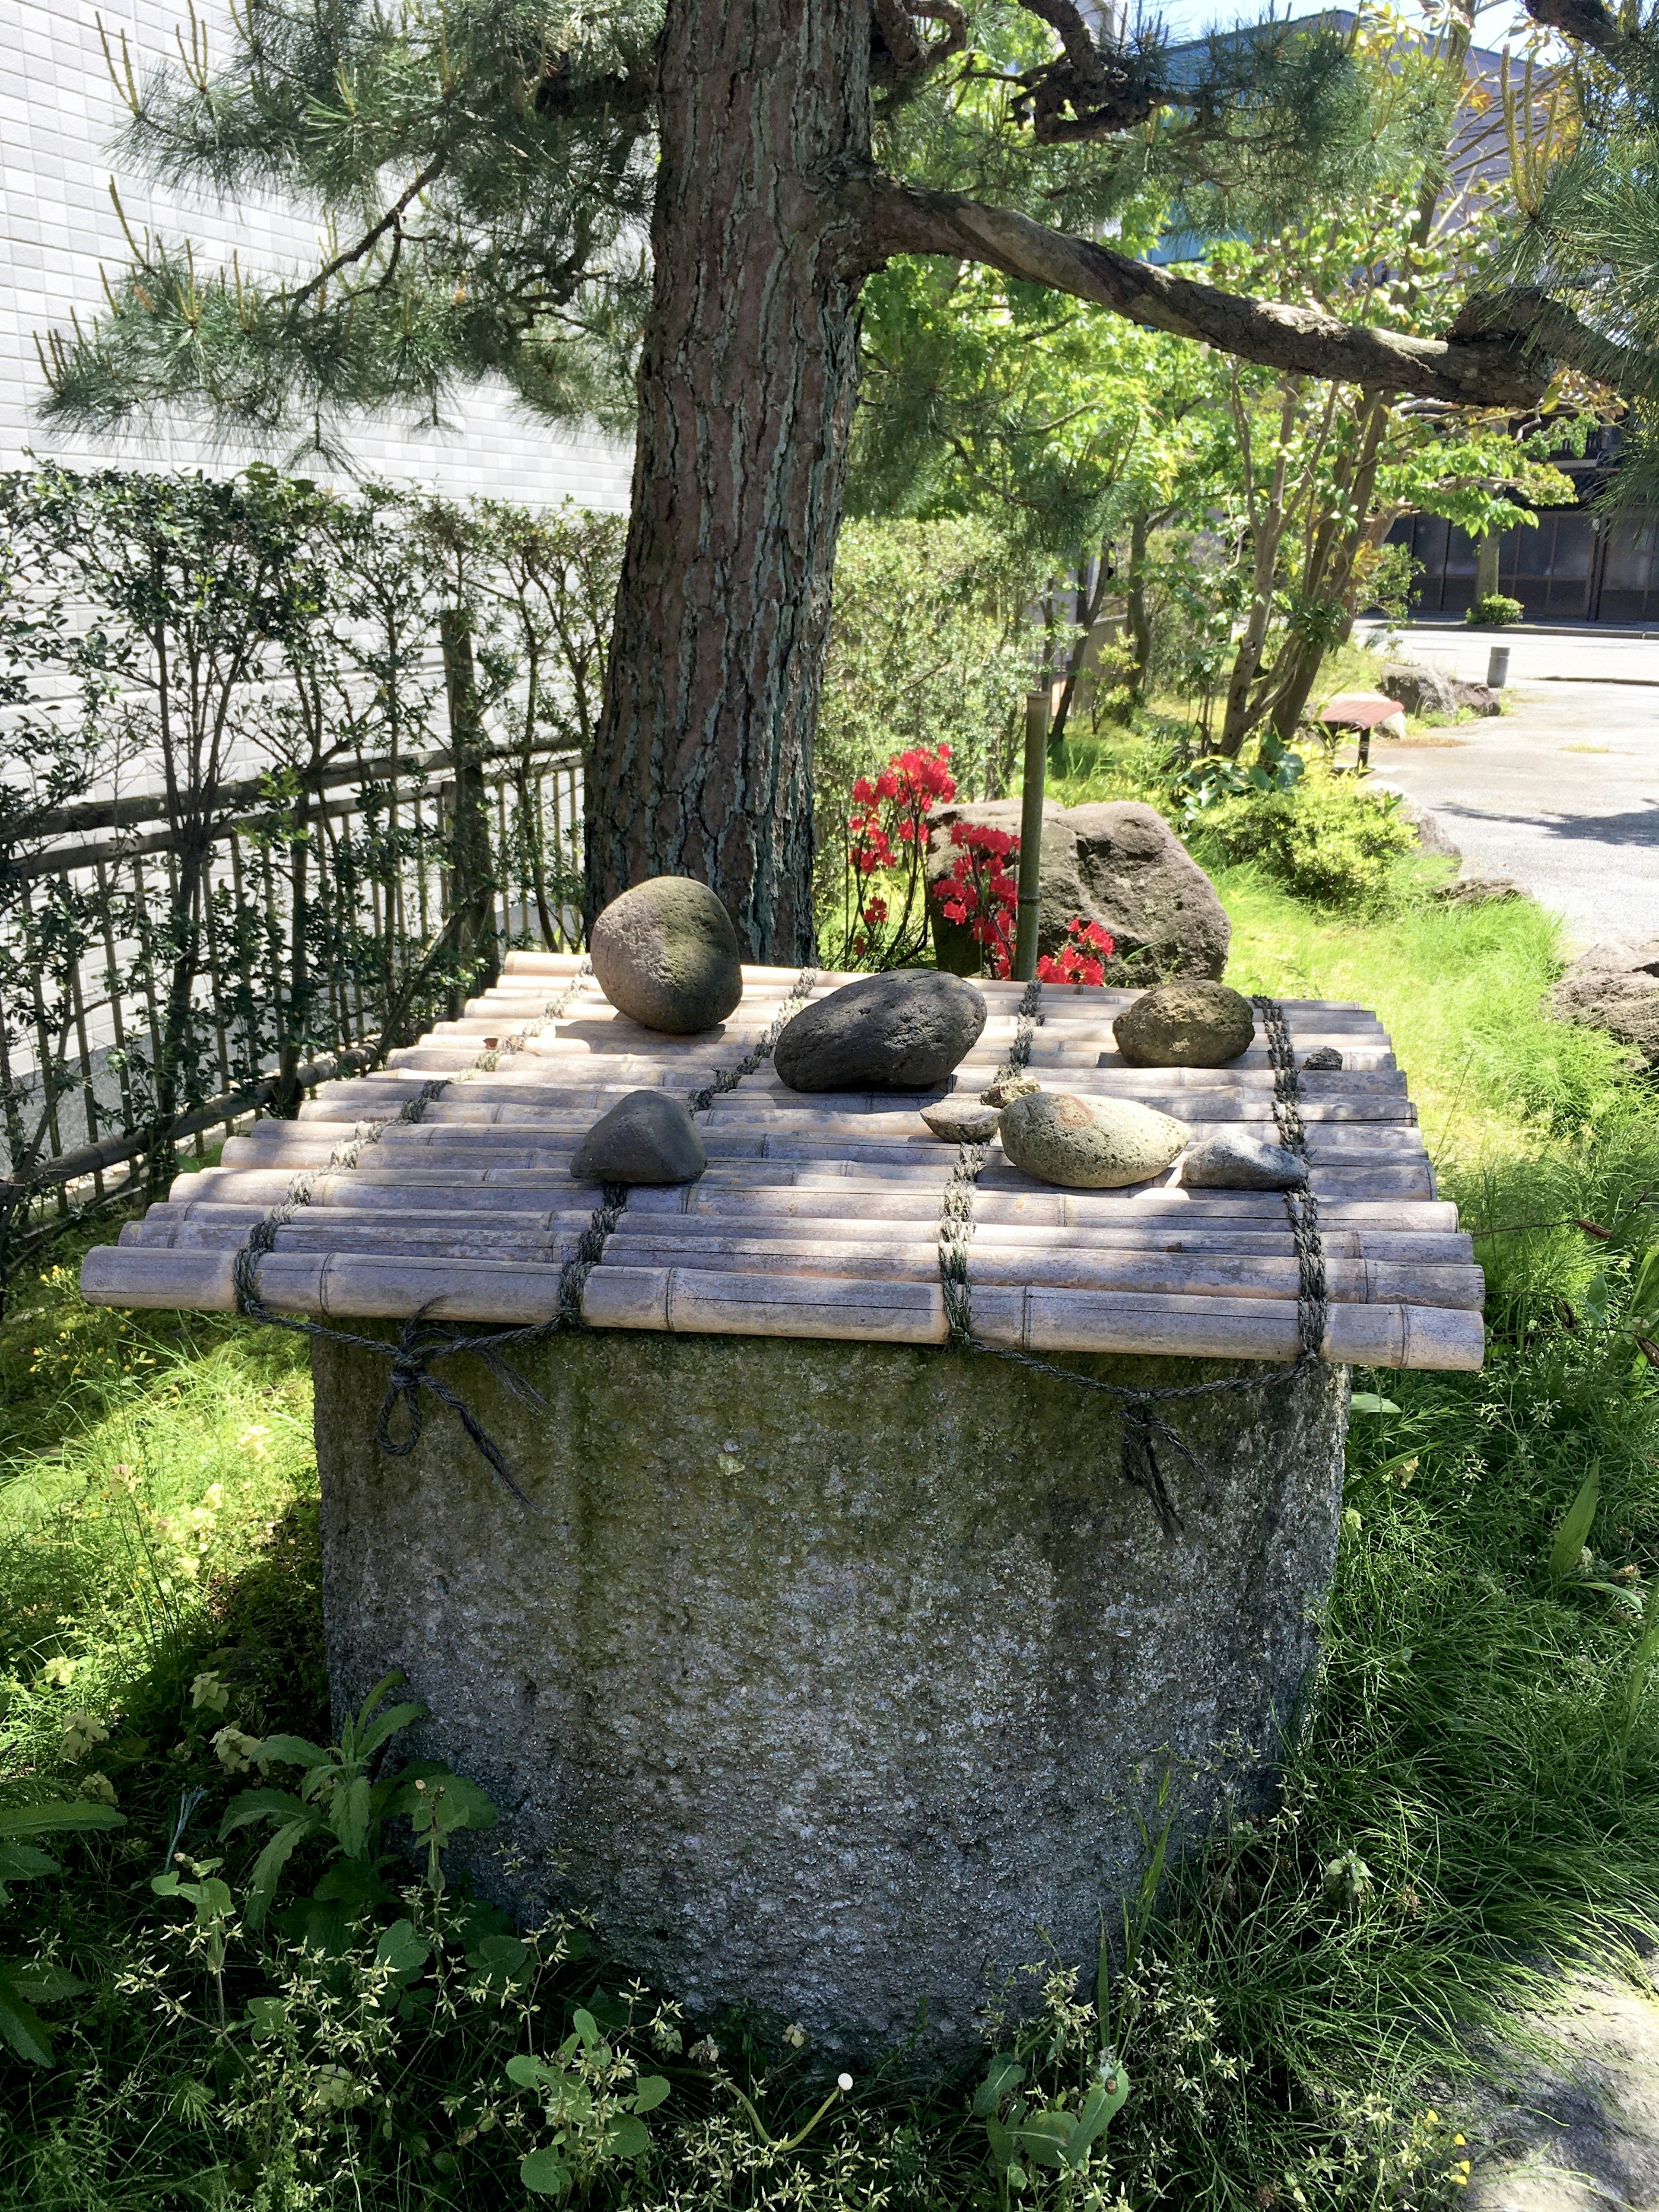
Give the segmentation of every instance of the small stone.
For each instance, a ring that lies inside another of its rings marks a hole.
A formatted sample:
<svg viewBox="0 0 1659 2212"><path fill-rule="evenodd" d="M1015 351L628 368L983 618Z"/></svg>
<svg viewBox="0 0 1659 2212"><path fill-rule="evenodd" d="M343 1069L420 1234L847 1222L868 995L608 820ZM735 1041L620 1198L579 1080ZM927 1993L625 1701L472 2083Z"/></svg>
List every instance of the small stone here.
<svg viewBox="0 0 1659 2212"><path fill-rule="evenodd" d="M1086 1099L1070 1094L1040 1091L1018 1098L1002 1110L1000 1124L1003 1151L1014 1166L1048 1182L1074 1188L1115 1188L1146 1181L1168 1167L1186 1146L1189 1132L1184 1122L1131 1102L1107 1098Z"/></svg>
<svg viewBox="0 0 1659 2212"><path fill-rule="evenodd" d="M1436 886L1431 895L1437 902L1456 906L1471 906L1514 900L1528 900L1532 896L1528 887L1516 879L1495 874L1471 873L1459 876Z"/></svg>
<svg viewBox="0 0 1659 2212"><path fill-rule="evenodd" d="M925 1091L939 1088L979 1038L988 1014L984 997L973 986L957 976L928 970L902 970L861 979L807 1006L788 1024L776 1044L773 1064L785 1085L799 1092Z"/></svg>
<svg viewBox="0 0 1659 2212"><path fill-rule="evenodd" d="M672 1035L694 1035L725 1021L744 994L738 944L729 915L711 889L690 878L665 875L638 884L611 902L594 924L589 949L594 974L605 995L619 1011L648 1028Z"/></svg>
<svg viewBox="0 0 1659 2212"><path fill-rule="evenodd" d="M1339 1072L1344 1067L1343 1055L1337 1048L1327 1047L1317 1049L1304 1058L1301 1065L1304 1070L1314 1072Z"/></svg>
<svg viewBox="0 0 1659 2212"><path fill-rule="evenodd" d="M571 1175L578 1180L640 1185L665 1185L692 1182L702 1175L708 1163L702 1138L688 1109L679 1099L661 1090L641 1089L627 1094L591 1127L571 1163Z"/></svg>
<svg viewBox="0 0 1659 2212"><path fill-rule="evenodd" d="M1249 1048L1255 1036L1254 1013L1249 1000L1223 983L1199 979L1177 979L1144 993L1112 1025L1121 1056L1131 1066L1213 1067L1237 1059Z"/></svg>
<svg viewBox="0 0 1659 2212"><path fill-rule="evenodd" d="M1304 1158L1289 1150L1242 1133L1227 1133L1204 1140L1190 1147L1182 1165L1182 1182L1186 1187L1203 1188L1276 1190L1300 1188L1306 1183L1307 1169Z"/></svg>
<svg viewBox="0 0 1659 2212"><path fill-rule="evenodd" d="M981 1103L1000 1109L1018 1097L1033 1093L1042 1087L1037 1079L1023 1071L993 1081L980 1095Z"/></svg>
<svg viewBox="0 0 1659 2212"><path fill-rule="evenodd" d="M921 1117L927 1127L943 1140L957 1143L981 1143L988 1141L997 1132L999 1111L995 1107L968 1097L951 1097L921 1109Z"/></svg>

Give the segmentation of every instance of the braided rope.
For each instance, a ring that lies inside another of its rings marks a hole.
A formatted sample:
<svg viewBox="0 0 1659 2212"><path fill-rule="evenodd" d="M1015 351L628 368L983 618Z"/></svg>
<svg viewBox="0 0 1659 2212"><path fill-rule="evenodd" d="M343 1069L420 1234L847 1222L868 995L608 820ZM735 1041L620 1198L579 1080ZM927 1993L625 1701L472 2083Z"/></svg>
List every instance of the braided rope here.
<svg viewBox="0 0 1659 2212"><path fill-rule="evenodd" d="M565 991L534 1020L485 1048L471 1066L454 1076L428 1081L393 1116L357 1125L351 1136L334 1146L325 1166L299 1174L281 1201L252 1227L232 1261L236 1310L246 1318L362 1349L390 1361L392 1370L376 1419L376 1444L390 1456L407 1456L418 1443L423 1422L420 1393L425 1389L456 1414L480 1454L514 1497L532 1507L499 1447L457 1391L431 1371L431 1361L459 1353L475 1353L520 1402L546 1402L501 1357L502 1352L580 1325L583 1291L629 1199L627 1186L605 1183L601 1200L560 1273L556 1310L548 1320L490 1334L465 1334L454 1324L428 1322L429 1303L404 1323L393 1344L304 1317L275 1312L258 1294L258 1263L275 1249L276 1236L310 1200L319 1176L357 1166L363 1149L380 1141L388 1128L420 1121L430 1104L451 1086L492 1072L568 1012L592 974L592 963L585 957ZM406 1419L404 1434L394 1436L391 1423L400 1405Z"/></svg>
<svg viewBox="0 0 1659 2212"><path fill-rule="evenodd" d="M1145 1388L1110 1382L1008 1346L988 1344L974 1334L968 1258L974 1230L974 1194L988 1146L963 1144L943 1194L939 1234L940 1275L949 1343L956 1350L977 1352L1072 1384L1116 1402L1121 1409L1123 1479L1147 1492L1166 1539L1184 1530L1158 1459L1158 1443L1181 1455L1203 1479L1206 1473L1181 1435L1152 1408L1175 1401L1285 1387L1322 1358L1328 1296L1316 1202L1310 1190L1284 1193L1298 1266L1298 1353L1289 1364L1194 1384ZM1283 1147L1306 1158L1307 1140L1301 1114L1297 1063L1282 1006L1271 998L1258 997L1274 1076L1274 1116ZM1023 1000L1013 1049L996 1080L1021 1071L1029 1058L1034 1030L1041 1020L1034 983Z"/></svg>

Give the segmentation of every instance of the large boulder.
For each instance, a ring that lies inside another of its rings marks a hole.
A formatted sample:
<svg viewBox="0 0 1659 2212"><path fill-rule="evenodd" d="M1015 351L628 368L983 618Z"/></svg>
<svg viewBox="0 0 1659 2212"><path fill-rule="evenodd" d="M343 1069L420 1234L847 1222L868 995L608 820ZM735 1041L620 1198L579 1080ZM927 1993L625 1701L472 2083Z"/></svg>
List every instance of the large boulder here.
<svg viewBox="0 0 1659 2212"><path fill-rule="evenodd" d="M1177 974L1216 978L1224 971L1230 938L1229 919L1211 883L1153 807L1121 800L1064 809L1052 802L1043 808L1038 952L1055 956L1066 942L1067 925L1074 917L1098 922L1112 935L1116 950L1105 971L1109 983L1152 983ZM927 865L930 887L948 879L957 852L950 837L953 823L988 826L1018 835L1021 802L1012 800L948 806L933 814ZM966 927L946 921L929 898L939 965L961 975L980 972L981 950Z"/></svg>
<svg viewBox="0 0 1659 2212"><path fill-rule="evenodd" d="M1606 940L1591 947L1569 969L1550 994L1550 1010L1559 1018L1601 1030L1640 1053L1652 1067L1659 1068L1659 935Z"/></svg>
<svg viewBox="0 0 1659 2212"><path fill-rule="evenodd" d="M690 878L665 875L635 886L612 900L594 922L589 952L599 986L613 1006L647 1028L669 1034L693 1035L722 1023L739 1004L743 990L738 939L727 910L711 889Z"/></svg>
<svg viewBox="0 0 1659 2212"><path fill-rule="evenodd" d="M939 1088L979 1039L988 1013L983 996L957 975L925 970L901 970L860 979L808 1006L787 1025L775 1047L774 1066L782 1084L799 1092L924 1091Z"/></svg>
<svg viewBox="0 0 1659 2212"><path fill-rule="evenodd" d="M1388 662L1382 672L1382 690L1390 698L1399 702L1408 714L1420 718L1433 715L1451 719L1459 705L1454 683L1435 669L1408 662Z"/></svg>

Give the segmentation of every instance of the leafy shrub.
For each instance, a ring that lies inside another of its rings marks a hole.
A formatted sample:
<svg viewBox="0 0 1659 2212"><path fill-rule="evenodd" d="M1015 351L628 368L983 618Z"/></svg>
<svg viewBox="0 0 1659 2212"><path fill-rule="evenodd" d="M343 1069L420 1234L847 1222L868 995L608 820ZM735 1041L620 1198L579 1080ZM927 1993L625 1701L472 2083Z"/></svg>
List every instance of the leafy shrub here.
<svg viewBox="0 0 1659 2212"><path fill-rule="evenodd" d="M1488 592L1478 597L1466 616L1466 623L1472 627L1500 627L1517 623L1524 618L1525 609L1520 601L1500 592Z"/></svg>
<svg viewBox="0 0 1659 2212"><path fill-rule="evenodd" d="M1346 908L1378 910L1388 905L1394 887L1395 863L1414 848L1414 832L1399 815L1394 798L1354 780L1310 773L1290 787L1223 796L1194 819L1198 838L1228 863L1255 859L1287 889L1309 901Z"/></svg>

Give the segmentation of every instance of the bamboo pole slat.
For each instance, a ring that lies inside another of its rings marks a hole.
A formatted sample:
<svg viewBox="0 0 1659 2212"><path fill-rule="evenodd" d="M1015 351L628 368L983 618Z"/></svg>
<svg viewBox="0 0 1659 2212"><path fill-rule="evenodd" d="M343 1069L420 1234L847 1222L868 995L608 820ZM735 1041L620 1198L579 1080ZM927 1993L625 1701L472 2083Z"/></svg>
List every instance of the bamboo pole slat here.
<svg viewBox="0 0 1659 2212"><path fill-rule="evenodd" d="M548 1013L578 975L578 954L514 950L499 985L368 1076L326 1081L291 1121L268 1121L227 1141L220 1166L178 1180L167 1200L88 1259L86 1294L96 1302L234 1308L233 1258L272 1206L297 1200L257 1266L260 1296L272 1310L336 1321L429 1315L472 1322L536 1323L557 1311L560 1273L589 1224L599 1193L569 1176L570 1162L594 1119L629 1091L652 1087L684 1098L749 1054L798 981L796 971L746 969L743 1005L716 1032L683 1040L658 1037L607 1006L592 985L556 1019ZM947 1335L939 1274L939 1208L959 1156L920 1120L928 1094L795 1094L763 1063L699 1117L709 1167L692 1185L635 1188L584 1288L584 1316L592 1326L939 1346ZM1283 1362L1295 1356L1300 1267L1280 1195L1187 1189L1170 1172L1124 1191L1076 1192L1041 1185L1012 1167L993 1142L975 1185L967 1265L975 1330L983 1341L1037 1355L1090 1352ZM1454 1207L1440 1200L1405 1080L1376 1016L1357 1006L1286 1002L1297 1054L1334 1044L1344 1064L1299 1084L1312 1191L1320 1199L1328 1297L1326 1356L1378 1365L1469 1367L1481 1358L1484 1281ZM1048 1085L1157 1105L1200 1138L1233 1129L1275 1139L1273 1071L1263 1037L1222 1069L1135 1069L1117 1055L1109 1025L1133 993L1047 986L1030 1065ZM991 1079L1013 1042L1019 987L986 983L987 1028L947 1087L970 1096ZM850 979L821 975L817 998Z"/></svg>

